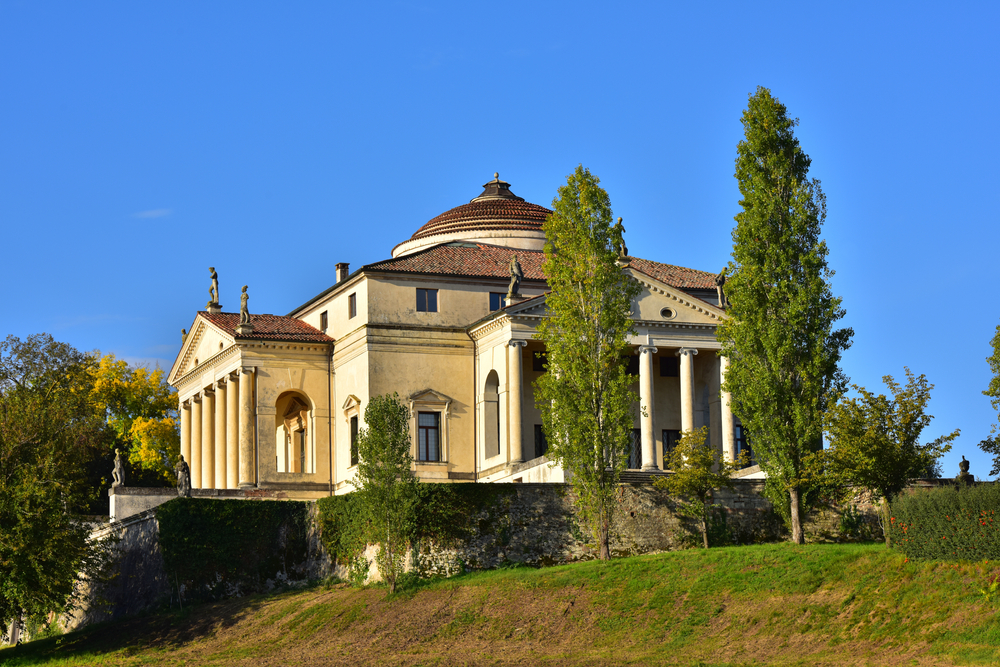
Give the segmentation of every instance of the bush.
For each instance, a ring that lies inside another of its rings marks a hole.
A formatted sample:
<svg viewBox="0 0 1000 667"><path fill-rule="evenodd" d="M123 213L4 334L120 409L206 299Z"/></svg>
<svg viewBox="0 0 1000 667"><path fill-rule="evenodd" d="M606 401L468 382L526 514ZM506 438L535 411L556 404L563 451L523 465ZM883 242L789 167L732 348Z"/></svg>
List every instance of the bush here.
<svg viewBox="0 0 1000 667"><path fill-rule="evenodd" d="M1000 505L1000 484L981 483L973 486L960 488L950 487L922 490L900 496L892 503L890 513L890 533L893 546L910 558L919 559L959 560L975 561L1000 559L1000 517L996 514Z"/></svg>
<svg viewBox="0 0 1000 667"><path fill-rule="evenodd" d="M186 597L217 599L228 595L264 591L268 586L268 580L300 576L307 559L307 523L308 503L292 501L258 501L185 498L181 497L158 506L159 541L168 578L186 586Z"/></svg>

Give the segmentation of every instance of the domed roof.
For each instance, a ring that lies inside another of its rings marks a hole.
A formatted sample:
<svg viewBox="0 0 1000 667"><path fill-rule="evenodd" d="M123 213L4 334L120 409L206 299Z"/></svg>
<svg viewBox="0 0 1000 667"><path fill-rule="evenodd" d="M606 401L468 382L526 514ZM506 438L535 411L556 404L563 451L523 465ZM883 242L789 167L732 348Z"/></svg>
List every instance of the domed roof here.
<svg viewBox="0 0 1000 667"><path fill-rule="evenodd" d="M551 211L544 207L530 203L512 193L509 184L499 179L499 175L495 172L493 180L485 184L483 193L466 204L451 209L433 218L417 230L409 240L396 247L393 252L393 257L411 252L431 244L461 239L482 240L497 243L501 237L531 237L540 243L544 242L542 224Z"/></svg>

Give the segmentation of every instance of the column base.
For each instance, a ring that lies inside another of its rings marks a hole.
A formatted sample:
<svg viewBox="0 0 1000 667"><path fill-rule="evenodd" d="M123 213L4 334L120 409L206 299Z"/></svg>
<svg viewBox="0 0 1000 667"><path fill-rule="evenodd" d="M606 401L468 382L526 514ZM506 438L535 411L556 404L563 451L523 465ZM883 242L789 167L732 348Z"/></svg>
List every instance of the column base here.
<svg viewBox="0 0 1000 667"><path fill-rule="evenodd" d="M646 465L641 468L641 471L646 472L661 472L660 468L654 465Z"/></svg>
<svg viewBox="0 0 1000 667"><path fill-rule="evenodd" d="M255 484L251 483L240 483L238 486L239 489L253 489L257 488Z"/></svg>

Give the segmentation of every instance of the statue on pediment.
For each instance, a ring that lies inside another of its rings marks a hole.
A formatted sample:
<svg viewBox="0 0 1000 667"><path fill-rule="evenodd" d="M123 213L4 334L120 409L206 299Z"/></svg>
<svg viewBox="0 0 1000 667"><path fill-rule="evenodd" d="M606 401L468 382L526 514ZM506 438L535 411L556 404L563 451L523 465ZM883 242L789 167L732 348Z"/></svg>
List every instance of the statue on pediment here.
<svg viewBox="0 0 1000 667"><path fill-rule="evenodd" d="M249 297L247 293L248 285L243 285L241 295L240 320L240 325L250 324L250 316L248 308L248 301Z"/></svg>
<svg viewBox="0 0 1000 667"><path fill-rule="evenodd" d="M218 304L219 300L219 292L218 275L214 267L210 267L211 280L209 304Z"/></svg>
<svg viewBox="0 0 1000 667"><path fill-rule="evenodd" d="M721 272L715 277L715 282L717 290L718 306L721 308L725 308L728 304L724 289L725 281L726 283L726 273L727 269L723 268Z"/></svg>
<svg viewBox="0 0 1000 667"><path fill-rule="evenodd" d="M519 288L521 280L523 277L523 270L517 259L517 255L515 254L512 259L509 266L511 278L507 295L508 299L512 297L520 297Z"/></svg>
<svg viewBox="0 0 1000 667"><path fill-rule="evenodd" d="M623 225L623 218L618 216L617 223L611 228L612 236L612 244L618 251L619 259L624 259L628 257L628 250L624 240L625 229Z"/></svg>

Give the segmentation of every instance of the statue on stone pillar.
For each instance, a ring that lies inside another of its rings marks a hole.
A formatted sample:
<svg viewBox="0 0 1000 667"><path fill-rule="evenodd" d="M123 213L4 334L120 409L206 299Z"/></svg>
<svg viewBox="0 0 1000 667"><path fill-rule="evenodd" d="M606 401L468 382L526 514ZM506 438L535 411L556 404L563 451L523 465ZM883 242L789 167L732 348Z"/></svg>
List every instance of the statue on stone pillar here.
<svg viewBox="0 0 1000 667"><path fill-rule="evenodd" d="M243 285L241 295L240 320L240 324L250 324L250 315L248 309L248 300L249 298L247 293L248 285Z"/></svg>
<svg viewBox="0 0 1000 667"><path fill-rule="evenodd" d="M723 268L721 272L715 277L715 282L717 290L718 306L721 308L725 308L729 305L725 294L724 287L726 280L726 274L727 268Z"/></svg>
<svg viewBox="0 0 1000 667"><path fill-rule="evenodd" d="M191 497L191 491L190 468L185 461L183 455L180 455L178 462L175 467L175 471L177 479L178 496L183 497Z"/></svg>
<svg viewBox="0 0 1000 667"><path fill-rule="evenodd" d="M522 268L518 261L516 253L512 259L509 266L511 278L507 295L508 300L512 297L519 297L519 287L523 274Z"/></svg>
<svg viewBox="0 0 1000 667"><path fill-rule="evenodd" d="M618 251L619 259L623 260L628 257L628 250L624 240L625 229L623 225L623 218L618 216L617 224L613 226L611 230L612 234L612 241L613 245Z"/></svg>
<svg viewBox="0 0 1000 667"><path fill-rule="evenodd" d="M964 486L969 486L973 485L975 481L975 476L969 473L970 462L965 459L963 454L962 460L959 464L960 472L955 479L956 486L960 488Z"/></svg>
<svg viewBox="0 0 1000 667"><path fill-rule="evenodd" d="M112 487L124 486L124 470L119 448L115 448L115 457L114 462Z"/></svg>

